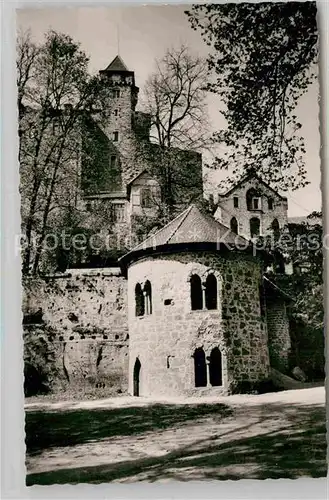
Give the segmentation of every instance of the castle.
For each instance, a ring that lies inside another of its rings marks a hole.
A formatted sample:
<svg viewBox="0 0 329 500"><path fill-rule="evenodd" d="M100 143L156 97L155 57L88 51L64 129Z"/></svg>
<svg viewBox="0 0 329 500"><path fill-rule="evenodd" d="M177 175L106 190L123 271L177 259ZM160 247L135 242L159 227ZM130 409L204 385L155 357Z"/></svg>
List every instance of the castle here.
<svg viewBox="0 0 329 500"><path fill-rule="evenodd" d="M136 396L216 395L242 392L269 380L271 367L287 373L289 364L290 338L286 307L289 298L266 277L266 260L261 252L254 252L251 243L252 237L280 230L287 222L287 201L252 172L219 199L218 208L214 216L204 213L193 203L183 210L164 227L152 234L121 257L116 267L72 269L39 279L26 279L24 285L24 338L26 383L42 378L52 390L98 389L101 395L113 395L126 392ZM149 143L149 117L135 111L138 91L133 73L128 70L120 58L116 57L102 73L113 89L113 112L107 126L102 128L92 119L87 126L90 135L101 149L102 155L91 156L86 153L82 167L84 183L80 204L105 203L114 210L114 222L130 231L134 215L144 213L150 218L161 194L161 184L150 161L140 161L138 150L140 143ZM182 167L196 173L195 196L202 194L202 168L200 154L181 151ZM183 204L191 193L191 186L181 185L177 191L177 205Z"/></svg>
<svg viewBox="0 0 329 500"><path fill-rule="evenodd" d="M202 160L201 153L174 148L162 148L156 143L150 141L151 119L149 114L136 110L139 89L136 85L134 72L130 72L120 57L116 56L106 69L100 71L100 75L106 87L110 88L110 98L108 102L108 118L105 123L98 120L97 114L92 114L85 120L82 147L81 174L82 194L80 198L80 207L90 212L98 205L107 206L112 215L113 230L126 234L134 233L134 219L143 216L149 219L156 216L157 210L161 205L162 177L159 162L160 158L170 160L175 181L173 191L174 203L178 210L188 203L201 198L203 193L202 172Z"/></svg>

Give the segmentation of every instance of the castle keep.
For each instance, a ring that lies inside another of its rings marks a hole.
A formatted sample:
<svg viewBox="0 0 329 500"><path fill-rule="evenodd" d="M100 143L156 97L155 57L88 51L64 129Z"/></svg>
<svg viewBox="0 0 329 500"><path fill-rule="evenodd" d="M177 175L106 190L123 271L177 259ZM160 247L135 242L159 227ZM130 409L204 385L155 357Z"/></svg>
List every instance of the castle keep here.
<svg viewBox="0 0 329 500"><path fill-rule="evenodd" d="M100 205L107 208L112 214L112 230L130 236L134 231L134 219L143 216L149 219L156 216L158 208L161 204L162 179L159 161L170 161L175 180L174 201L177 208L186 206L186 202L202 198L203 189L202 176L202 159L200 153L174 148L162 148L150 140L151 118L149 114L136 110L139 89L136 85L134 72L129 70L118 55L100 74L105 86L109 88L108 117L105 123L98 119L97 113L92 114L84 121L81 168L82 188L79 199L80 208L90 211Z"/></svg>

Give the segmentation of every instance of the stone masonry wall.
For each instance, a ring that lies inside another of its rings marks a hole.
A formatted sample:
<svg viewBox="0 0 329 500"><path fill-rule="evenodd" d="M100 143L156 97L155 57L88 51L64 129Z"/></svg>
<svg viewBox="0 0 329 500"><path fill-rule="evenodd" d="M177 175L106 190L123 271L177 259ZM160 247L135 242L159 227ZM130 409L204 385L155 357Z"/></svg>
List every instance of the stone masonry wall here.
<svg viewBox="0 0 329 500"><path fill-rule="evenodd" d="M286 312L286 308L284 300L277 297L268 297L266 301L266 310L269 346L271 366L284 373L288 371L289 357L291 346L291 342L289 330L289 321Z"/></svg>
<svg viewBox="0 0 329 500"><path fill-rule="evenodd" d="M269 371L269 357L267 343L267 333L260 316L259 286L261 278L261 264L244 256L231 253L224 256L212 253L182 253L168 256L163 255L139 261L130 266L128 273L128 302L130 343L129 350L129 392L133 394L133 374L136 357L141 361L140 382L140 395L146 396L155 395L197 395L229 393L236 383L244 381L260 381L267 378ZM194 364L193 353L197 347L203 347L207 357L216 346L221 350L223 358L223 386L217 387L195 388L194 379ZM208 310L192 311L190 303L190 274L197 273L203 280L211 270L216 275L218 283L218 310ZM152 283L152 315L136 317L134 304L135 300L134 292L136 283L144 284L147 279Z"/></svg>
<svg viewBox="0 0 329 500"><path fill-rule="evenodd" d="M76 388L99 388L112 394L118 392L125 392L127 388L128 352L127 299L126 301L127 281L116 271L104 271L100 270L90 271L78 270L62 277L52 277L42 280L29 280L24 283L23 311L24 317L24 340L25 362L46 373L52 391Z"/></svg>

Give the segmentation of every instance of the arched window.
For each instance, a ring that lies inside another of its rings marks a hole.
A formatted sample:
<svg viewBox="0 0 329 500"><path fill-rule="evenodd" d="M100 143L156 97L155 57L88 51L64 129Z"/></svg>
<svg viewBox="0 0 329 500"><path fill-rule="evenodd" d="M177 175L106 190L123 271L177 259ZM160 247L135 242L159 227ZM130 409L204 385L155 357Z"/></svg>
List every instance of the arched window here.
<svg viewBox="0 0 329 500"><path fill-rule="evenodd" d="M138 282L135 287L135 315L138 316L143 316L145 311L144 308L144 298L142 288L140 284Z"/></svg>
<svg viewBox="0 0 329 500"><path fill-rule="evenodd" d="M217 309L217 281L216 277L212 274L208 274L206 281L205 292L205 301L206 309L210 310L213 309Z"/></svg>
<svg viewBox="0 0 329 500"><path fill-rule="evenodd" d="M145 307L145 314L148 315L152 314L152 291L151 284L149 280L147 280L144 287Z"/></svg>
<svg viewBox="0 0 329 500"><path fill-rule="evenodd" d="M256 236L259 236L260 232L260 219L256 217L254 217L250 219L250 237L252 238Z"/></svg>
<svg viewBox="0 0 329 500"><path fill-rule="evenodd" d="M236 234L238 234L238 223L236 218L234 217L233 216L230 222L230 227L231 231L235 233Z"/></svg>
<svg viewBox="0 0 329 500"><path fill-rule="evenodd" d="M194 274L191 278L190 283L191 305L191 309L194 310L199 310L203 308L202 291L202 286L200 277L198 275Z"/></svg>
<svg viewBox="0 0 329 500"><path fill-rule="evenodd" d="M223 382L222 381L222 356L220 351L216 346L211 352L210 356L209 369L209 374L210 384L213 386L221 386Z"/></svg>
<svg viewBox="0 0 329 500"><path fill-rule="evenodd" d="M204 350L201 348L197 348L194 353L194 358L195 380L195 387L206 387L207 385L207 377L206 360Z"/></svg>
<svg viewBox="0 0 329 500"><path fill-rule="evenodd" d="M274 219L271 226L272 228L273 233L275 237L278 237L280 232L280 228L279 223L277 219Z"/></svg>

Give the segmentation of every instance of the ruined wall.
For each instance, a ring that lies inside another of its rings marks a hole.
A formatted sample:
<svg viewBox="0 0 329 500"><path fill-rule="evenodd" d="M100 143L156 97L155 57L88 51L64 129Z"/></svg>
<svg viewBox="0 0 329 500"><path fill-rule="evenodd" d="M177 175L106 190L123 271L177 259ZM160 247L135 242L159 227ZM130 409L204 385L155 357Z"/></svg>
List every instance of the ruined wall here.
<svg viewBox="0 0 329 500"><path fill-rule="evenodd" d="M78 389L87 390L91 388L102 389L103 393L111 394L125 391L127 387L128 355L128 341L126 281L117 270L100 270L90 271L76 270L62 277L51 277L41 280L27 280L24 284L24 296L23 301L25 362L47 374L48 383L52 390Z"/></svg>
<svg viewBox="0 0 329 500"><path fill-rule="evenodd" d="M266 303L266 309L268 336L270 358L271 366L284 373L289 369L289 358L291 347L291 341L290 337L288 316L287 316L285 303L283 299L277 296L267 296Z"/></svg>
<svg viewBox="0 0 329 500"><path fill-rule="evenodd" d="M229 393L236 383L247 381L259 381L265 379L269 372L269 357L267 343L267 333L260 316L259 288L261 277L261 267L258 261L231 253L224 255L205 253L182 253L168 256L152 257L137 262L130 266L128 273L129 332L130 336L129 359L129 393L133 392L133 375L136 358L140 360L141 365L140 378L140 395L197 395ZM207 357L215 346L222 352L223 371L223 385L215 387L209 386L202 388L195 388L194 377L194 350L199 347L203 347ZM204 280L209 272L214 272L218 283L218 310L191 310L190 295L190 278L195 272ZM150 281L152 286L152 314L135 317L135 283L145 283L146 279Z"/></svg>

